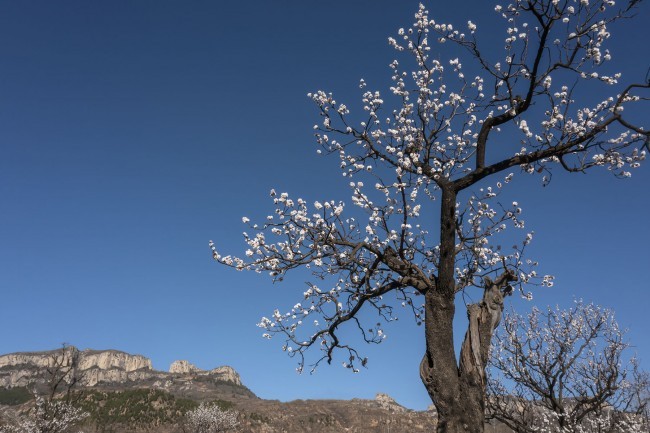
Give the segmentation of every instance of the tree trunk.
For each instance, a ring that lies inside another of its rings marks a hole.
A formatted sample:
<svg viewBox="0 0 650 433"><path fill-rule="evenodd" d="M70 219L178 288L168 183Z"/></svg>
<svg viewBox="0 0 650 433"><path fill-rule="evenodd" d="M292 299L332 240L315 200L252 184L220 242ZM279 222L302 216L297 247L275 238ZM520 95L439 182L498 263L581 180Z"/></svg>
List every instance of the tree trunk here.
<svg viewBox="0 0 650 433"><path fill-rule="evenodd" d="M443 188L441 212L440 260L435 288L425 294L425 324L426 352L420 367L421 378L438 412L437 433L482 433L484 429L485 392L486 388L485 371L493 331L500 321L503 305L503 296L502 289L516 277L507 272L494 281L486 277L483 301L469 306L467 311L469 323L461 351L459 364L455 354L453 332L453 321L455 313L455 289L456 193L452 188Z"/></svg>
<svg viewBox="0 0 650 433"><path fill-rule="evenodd" d="M454 349L452 324L454 313L454 297L444 296L435 291L426 294L426 328L427 351L421 363L420 373L424 384L438 412L437 433L483 433L483 387L474 385L466 380L458 366Z"/></svg>

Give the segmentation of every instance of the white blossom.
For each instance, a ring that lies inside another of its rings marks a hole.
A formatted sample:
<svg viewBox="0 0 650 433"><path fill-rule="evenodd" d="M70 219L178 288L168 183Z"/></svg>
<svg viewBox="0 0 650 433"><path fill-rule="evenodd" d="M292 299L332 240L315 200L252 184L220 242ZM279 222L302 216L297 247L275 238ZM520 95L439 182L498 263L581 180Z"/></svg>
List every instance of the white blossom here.
<svg viewBox="0 0 650 433"><path fill-rule="evenodd" d="M185 425L188 430L193 433L216 433L234 430L239 424L237 412L232 410L224 410L215 404L201 403L200 406L187 412L185 416Z"/></svg>

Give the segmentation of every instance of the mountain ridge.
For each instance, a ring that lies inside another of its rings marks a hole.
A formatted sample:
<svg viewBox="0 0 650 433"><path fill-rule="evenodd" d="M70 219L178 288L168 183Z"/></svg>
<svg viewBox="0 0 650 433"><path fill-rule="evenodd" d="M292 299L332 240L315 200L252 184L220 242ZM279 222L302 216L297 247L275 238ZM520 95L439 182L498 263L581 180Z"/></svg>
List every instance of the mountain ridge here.
<svg viewBox="0 0 650 433"><path fill-rule="evenodd" d="M28 386L33 383L42 381L42 370L52 366L57 362L67 365L74 365L75 373L78 377L78 385L84 387L123 384L130 382L149 381L167 381L175 379L181 379L185 375L211 376L216 380L233 383L238 386L243 386L239 373L233 368L229 366L220 366L210 370L202 370L187 361L173 361L168 372L154 369L150 358L139 354L131 354L123 351L112 349L103 350L91 349L78 350L75 346L67 346L60 349L41 351L17 352L0 355L0 387L9 388ZM177 366L192 366L183 370ZM71 360L76 355L77 359Z"/></svg>

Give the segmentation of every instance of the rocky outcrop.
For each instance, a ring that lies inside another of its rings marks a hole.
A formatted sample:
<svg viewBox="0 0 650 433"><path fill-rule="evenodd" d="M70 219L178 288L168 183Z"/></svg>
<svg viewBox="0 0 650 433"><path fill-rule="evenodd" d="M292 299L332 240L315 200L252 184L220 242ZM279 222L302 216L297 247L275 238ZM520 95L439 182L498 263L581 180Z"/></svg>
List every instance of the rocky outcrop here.
<svg viewBox="0 0 650 433"><path fill-rule="evenodd" d="M82 371L96 368L101 370L118 369L128 372L144 369L152 370L151 360L141 355L132 355L124 352L113 350L100 351L90 350L78 351L73 347L67 347L63 349L51 351L15 353L4 355L0 355L0 368L24 366L26 367L39 368L49 367L56 361L66 365L71 364L71 358L75 352L78 354L78 368Z"/></svg>
<svg viewBox="0 0 650 433"><path fill-rule="evenodd" d="M208 374L213 375L218 375L221 379L221 380L234 383L238 385L242 385L240 376L232 367L228 366L221 366L223 367L218 367L209 371L208 370Z"/></svg>
<svg viewBox="0 0 650 433"><path fill-rule="evenodd" d="M185 360L179 360L175 361L170 365L169 372L175 374L185 374L198 372L202 370L196 367L196 366Z"/></svg>
<svg viewBox="0 0 650 433"><path fill-rule="evenodd" d="M238 373L231 367L227 366L223 366L210 370L203 370L186 360L179 360L174 362L170 365L169 372L171 374L189 375L200 376L211 376L218 377L221 381L231 382L237 385L242 385L241 379Z"/></svg>
<svg viewBox="0 0 650 433"><path fill-rule="evenodd" d="M153 370L151 360L141 355L133 355L123 352L111 350L104 351L85 350L81 352L79 367L82 371L94 368L105 370L118 369L127 372L131 372L143 369L148 370Z"/></svg>
<svg viewBox="0 0 650 433"><path fill-rule="evenodd" d="M122 382L137 380L154 371L152 367L151 360L141 355L134 355L115 350L96 351L88 349L81 352L71 346L52 351L16 353L0 356L0 387L9 388L19 386L24 386L43 380L43 370L56 364L66 366L76 365L75 372L69 371L77 377L81 386L94 386L100 383ZM75 357L76 361L71 360Z"/></svg>
<svg viewBox="0 0 650 433"><path fill-rule="evenodd" d="M378 393L375 398L375 402L378 403L381 408L394 412L406 412L407 409L397 403L393 398L386 394L382 393Z"/></svg>
<svg viewBox="0 0 650 433"><path fill-rule="evenodd" d="M388 405L397 404L397 402L391 397L387 394L383 393L377 393L375 397L375 401L383 405Z"/></svg>
<svg viewBox="0 0 650 433"><path fill-rule="evenodd" d="M168 372L154 370L150 359L141 355L134 355L115 350L88 350L79 351L74 346L52 351L15 353L0 356L0 387L9 388L28 385L44 381L45 369L55 362L70 366L73 355L77 357L75 375L78 379L78 385L86 387L105 386L142 382L173 383L173 377L184 380L197 375L202 376L204 380L213 381L229 382L242 387L241 378L235 370L228 366L220 367L208 371L202 370L187 361L175 361Z"/></svg>
<svg viewBox="0 0 650 433"><path fill-rule="evenodd" d="M42 368L50 366L55 356L57 356L61 353L60 349L55 351L31 352L14 353L0 356L0 369L9 367L28 366L38 368ZM64 355L65 359L69 357L70 350L66 350Z"/></svg>

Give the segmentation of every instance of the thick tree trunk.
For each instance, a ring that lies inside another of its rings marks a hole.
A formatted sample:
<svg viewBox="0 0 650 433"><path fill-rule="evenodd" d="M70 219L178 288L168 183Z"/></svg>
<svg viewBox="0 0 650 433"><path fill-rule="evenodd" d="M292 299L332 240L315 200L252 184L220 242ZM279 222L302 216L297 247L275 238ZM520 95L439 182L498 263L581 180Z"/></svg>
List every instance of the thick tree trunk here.
<svg viewBox="0 0 650 433"><path fill-rule="evenodd" d="M482 388L474 389L460 373L454 349L452 324L454 313L454 297L445 296L437 292L431 292L426 294L426 330L427 350L421 364L420 374L424 384L438 412L437 433L483 433L483 401Z"/></svg>
<svg viewBox="0 0 650 433"><path fill-rule="evenodd" d="M461 350L459 363L455 354L453 332L453 321L455 313L455 287L456 194L454 190L443 188L441 211L440 261L435 289L428 291L425 296L425 322L426 352L420 367L421 378L438 412L438 420L437 433L482 433L484 429L485 371L493 331L500 320L503 307L503 296L502 289L516 277L507 272L495 281L486 278L483 300L468 307L469 324Z"/></svg>

